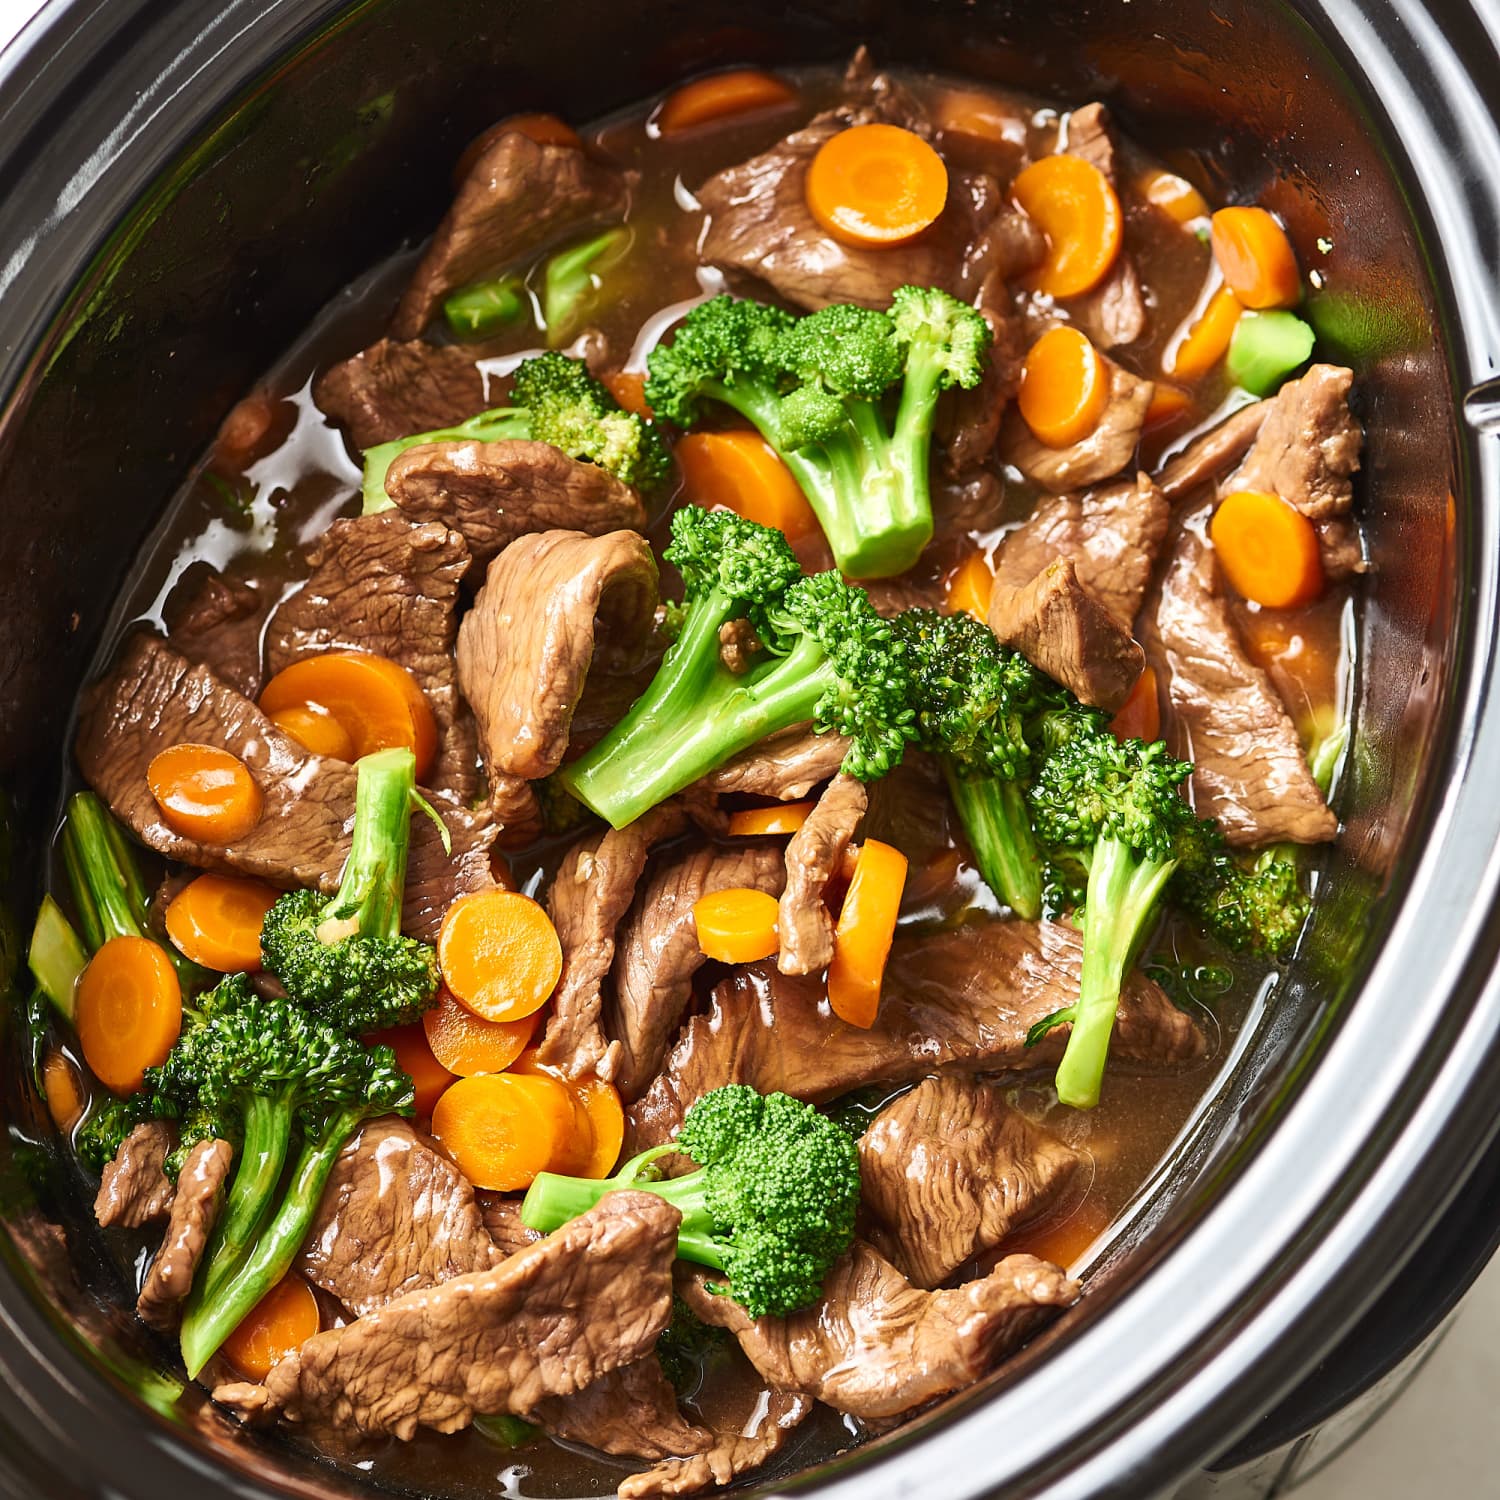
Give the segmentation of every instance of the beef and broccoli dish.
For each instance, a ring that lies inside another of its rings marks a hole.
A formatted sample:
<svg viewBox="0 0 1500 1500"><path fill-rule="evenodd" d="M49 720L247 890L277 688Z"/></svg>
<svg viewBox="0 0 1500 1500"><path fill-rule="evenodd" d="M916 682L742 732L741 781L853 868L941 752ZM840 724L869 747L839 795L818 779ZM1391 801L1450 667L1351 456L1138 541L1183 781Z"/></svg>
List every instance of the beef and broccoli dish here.
<svg viewBox="0 0 1500 1500"><path fill-rule="evenodd" d="M542 113L502 118L455 163L451 206L431 237L370 271L232 411L134 570L70 742L74 772L30 949L36 1072L139 1317L226 1414L409 1493L506 1480L508 1493L684 1495L801 1469L973 1385L1087 1294L1089 1260L1154 1181L1308 927L1350 718L1352 615L1365 558L1351 490L1362 447L1350 370L1321 361L1302 300L1318 253L1188 151L1155 159L1095 100L1062 103L876 66L862 49L845 69L716 72L590 127Z"/></svg>

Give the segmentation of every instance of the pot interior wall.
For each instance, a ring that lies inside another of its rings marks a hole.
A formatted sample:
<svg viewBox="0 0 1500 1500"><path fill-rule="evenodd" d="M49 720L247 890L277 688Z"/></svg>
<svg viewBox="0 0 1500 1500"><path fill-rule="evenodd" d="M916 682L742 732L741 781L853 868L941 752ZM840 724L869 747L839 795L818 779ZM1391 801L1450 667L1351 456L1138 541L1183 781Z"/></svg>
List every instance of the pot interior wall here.
<svg viewBox="0 0 1500 1500"><path fill-rule="evenodd" d="M243 34L244 90L188 140L178 161L121 225L98 225L98 255L66 300L8 407L0 435L0 567L7 607L0 619L0 775L13 800L8 883L13 913L30 917L65 770L66 719L118 587L163 506L232 403L332 294L403 241L432 227L446 203L450 166L467 140L501 114L540 107L585 120L718 63L833 60L868 40L878 61L933 66L1079 101L1103 95L1146 142L1166 151L1192 145L1219 179L1280 209L1303 246L1323 245L1309 311L1329 355L1354 365L1368 437L1361 494L1376 570L1362 614L1357 746L1341 796L1347 834L1324 872L1326 895L1307 954L1241 1045L1210 1125L1183 1142L1173 1173L1123 1237L1106 1274L1123 1275L1187 1216L1197 1185L1273 1118L1272 1104L1325 1035L1379 931L1437 756L1456 563L1451 394L1415 222L1377 137L1315 37L1281 7L1265 4L884 4L834 0L748 10L723 0L432 4L386 0L342 13L307 3L308 32L295 56L260 56L254 25ZM115 1307L123 1292L98 1241L83 1187L22 1075L20 1029L12 1026L0 1084L11 1129L0 1148L7 1259L53 1301L100 1366L149 1397L168 1355ZM187 1401L156 1404L193 1441L221 1445L238 1465L322 1485L340 1484L262 1440L241 1442Z"/></svg>

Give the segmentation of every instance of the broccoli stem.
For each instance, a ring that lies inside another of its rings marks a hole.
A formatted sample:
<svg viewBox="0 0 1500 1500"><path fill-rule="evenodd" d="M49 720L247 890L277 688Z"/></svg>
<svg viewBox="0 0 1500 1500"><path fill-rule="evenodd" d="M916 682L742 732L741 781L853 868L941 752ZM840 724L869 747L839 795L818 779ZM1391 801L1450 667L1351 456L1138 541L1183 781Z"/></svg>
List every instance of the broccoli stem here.
<svg viewBox="0 0 1500 1500"><path fill-rule="evenodd" d="M509 276L472 284L448 295L443 302L444 317L451 332L457 337L465 339L482 339L521 319L528 307L524 285L518 277Z"/></svg>
<svg viewBox="0 0 1500 1500"><path fill-rule="evenodd" d="M543 280L543 316L550 347L557 347L571 337L589 293L598 290L600 273L620 258L629 244L630 230L617 226L553 256L546 265Z"/></svg>
<svg viewBox="0 0 1500 1500"><path fill-rule="evenodd" d="M966 777L948 757L941 758L951 795L983 878L992 891L1022 919L1036 921L1042 910L1042 864L1021 783L989 776Z"/></svg>
<svg viewBox="0 0 1500 1500"><path fill-rule="evenodd" d="M495 408L480 413L453 427L409 435L366 449L363 454L362 515L374 514L393 508L395 504L386 493L385 480L390 466L401 453L414 446L445 441L480 441L527 440L531 430L529 414L522 408Z"/></svg>
<svg viewBox="0 0 1500 1500"><path fill-rule="evenodd" d="M87 962L88 955L80 939L54 899L46 894L41 902L34 925L28 953L28 967L41 993L70 1021L74 1012L74 992L77 980Z"/></svg>
<svg viewBox="0 0 1500 1500"><path fill-rule="evenodd" d="M1075 1108L1093 1108L1098 1101L1123 980L1140 942L1156 916L1164 888L1177 864L1177 859L1144 859L1125 843L1106 836L1095 844L1091 857L1084 911L1083 953L1079 1000L1071 1010L1072 1029L1054 1082L1060 1102Z"/></svg>
<svg viewBox="0 0 1500 1500"><path fill-rule="evenodd" d="M353 935L391 939L399 937L410 837L410 820L415 790L415 759L411 749L391 748L361 757L357 764L356 806L352 842L338 891L326 908L317 932L321 942L332 943Z"/></svg>

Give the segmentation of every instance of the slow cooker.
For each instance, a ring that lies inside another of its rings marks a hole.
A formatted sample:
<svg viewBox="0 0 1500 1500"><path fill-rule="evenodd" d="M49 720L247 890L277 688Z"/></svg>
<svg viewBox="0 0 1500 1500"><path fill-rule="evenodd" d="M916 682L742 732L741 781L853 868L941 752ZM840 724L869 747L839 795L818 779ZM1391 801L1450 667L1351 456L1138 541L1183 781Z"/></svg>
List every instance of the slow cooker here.
<svg viewBox="0 0 1500 1500"><path fill-rule="evenodd" d="M1500 936L1500 718L1494 710L1500 534L1500 17L1492 5L1383 0L1049 0L787 0L754 7L723 0L447 0L53 0L0 58L0 782L5 790L3 980L16 974L66 771L67 717L127 568L182 476L238 396L327 300L444 209L449 165L467 140L501 114L539 108L584 120L714 65L834 60L866 40L880 60L969 74L1068 98L1103 97L1150 146L1184 150L1275 208L1321 257L1309 311L1325 349L1356 369L1368 439L1360 494L1375 567L1359 617L1361 680L1341 842L1318 875L1325 895L1303 954L1225 1060L1209 1103L1097 1263L1083 1305L991 1378L893 1434L774 1489L847 1497L1270 1496L1319 1463L1398 1389L1500 1237L1500 982L1491 977ZM13 1003L0 1068L0 1492L12 1496L341 1495L367 1491L269 1434L241 1432L173 1373L169 1352L133 1321L94 1227L86 1189L26 1082Z"/></svg>

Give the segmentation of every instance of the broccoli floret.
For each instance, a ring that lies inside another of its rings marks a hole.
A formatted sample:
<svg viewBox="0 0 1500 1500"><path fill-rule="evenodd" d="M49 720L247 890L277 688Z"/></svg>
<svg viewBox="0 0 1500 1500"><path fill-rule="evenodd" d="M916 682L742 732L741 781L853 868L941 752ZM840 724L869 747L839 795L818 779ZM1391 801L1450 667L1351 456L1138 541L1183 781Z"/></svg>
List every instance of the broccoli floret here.
<svg viewBox="0 0 1500 1500"><path fill-rule="evenodd" d="M351 849L338 891L331 899L311 891L293 891L279 898L265 917L261 940L263 963L297 1001L346 1033L360 1033L413 1021L433 1003L439 976L433 948L400 933L412 809L416 802L413 753L405 748L392 748L364 756L357 764L356 806Z"/></svg>
<svg viewBox="0 0 1500 1500"><path fill-rule="evenodd" d="M762 304L721 295L690 311L671 342L650 354L645 397L659 415L686 427L698 421L704 401L721 401L751 421L786 463L814 509L842 574L859 579L894 575L911 567L933 533L928 464L937 397L950 386L973 387L983 374L992 332L980 313L938 289L903 287L895 292L888 313L839 303L800 318ZM893 418L886 416L887 393L899 384Z"/></svg>
<svg viewBox="0 0 1500 1500"><path fill-rule="evenodd" d="M673 516L673 541L664 555L684 576L685 604L680 631L646 692L599 742L557 774L566 790L618 829L738 753L781 730L812 719L817 729L851 737L843 769L863 780L879 777L899 761L914 727L903 649L861 591L832 572L804 578L782 533L730 514L685 507ZM747 672L735 674L722 664L718 645L721 625L745 616L767 649Z"/></svg>
<svg viewBox="0 0 1500 1500"><path fill-rule="evenodd" d="M73 1139L74 1148L81 1162L94 1172L99 1173L114 1158L123 1142L135 1127L151 1117L149 1102L143 1094L126 1097L107 1096L96 1101L86 1118L76 1129Z"/></svg>
<svg viewBox="0 0 1500 1500"><path fill-rule="evenodd" d="M523 1202L521 1216L527 1226L549 1233L594 1206L608 1192L628 1188L658 1194L683 1212L677 1246L679 1257L727 1273L728 1286L714 1287L740 1303L751 1317L783 1316L818 1300L826 1273L852 1240L860 1187L859 1155L851 1136L811 1106L781 1094L762 1095L745 1085L728 1085L706 1094L688 1110L676 1141L641 1154L604 1182L540 1173ZM688 1155L699 1169L682 1177L657 1182L648 1175L655 1159L678 1152Z"/></svg>
<svg viewBox="0 0 1500 1500"><path fill-rule="evenodd" d="M667 451L653 425L619 407L606 388L590 375L584 362L557 352L549 352L523 362L513 374L512 406L487 410L450 428L410 435L364 450L363 514L373 514L393 507L384 485L391 464L406 448L441 441L481 441L532 440L552 444L574 459L596 464L627 484L646 491L663 481L671 465Z"/></svg>
<svg viewBox="0 0 1500 1500"><path fill-rule="evenodd" d="M1233 952L1249 951L1275 958L1289 953L1301 933L1310 909L1310 900L1301 888L1299 869L1291 849L1277 847L1264 851L1250 868L1243 867L1228 850L1215 824L1204 820L1181 841L1182 857L1172 882L1171 895L1176 904L1193 915L1208 932Z"/></svg>
<svg viewBox="0 0 1500 1500"><path fill-rule="evenodd" d="M728 1354L733 1342L728 1330L704 1323L680 1296L674 1296L671 1321L658 1339L655 1351L663 1372L681 1397L691 1397L702 1384L706 1365Z"/></svg>

